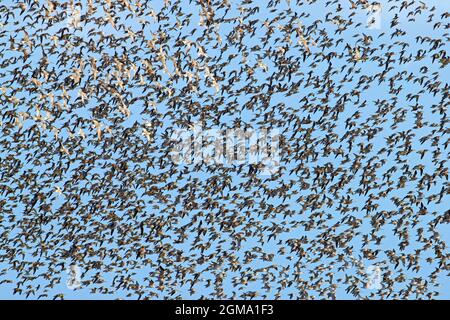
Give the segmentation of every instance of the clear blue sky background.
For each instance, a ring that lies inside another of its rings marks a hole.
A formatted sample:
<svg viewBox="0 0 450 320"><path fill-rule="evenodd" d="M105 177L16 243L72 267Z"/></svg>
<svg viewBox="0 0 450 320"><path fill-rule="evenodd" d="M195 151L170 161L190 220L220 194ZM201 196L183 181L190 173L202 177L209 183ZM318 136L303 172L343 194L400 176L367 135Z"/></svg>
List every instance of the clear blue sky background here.
<svg viewBox="0 0 450 320"><path fill-rule="evenodd" d="M268 241L262 245L256 241L256 237L248 237L242 244L242 251L235 253L238 258L243 259L244 249L248 250L253 247L261 247L264 252L276 254L272 263L256 259L243 267L252 270L265 267L273 263L285 267L289 275L296 271L293 267L295 259L288 260L289 255L279 255L277 242L305 236L309 239L319 239L321 234L329 227L341 220L342 216L336 213L336 206L329 208L324 208L325 214L334 215L324 230L315 229L306 231L301 227L293 228L275 240ZM366 156L366 160L379 154L381 148L386 147L385 138L396 132L412 130L416 133L413 143L413 150L430 147L429 142L420 146L419 138L431 132L431 127L425 127L418 130L414 129L414 114L411 109L412 102L406 102L406 93L417 93L421 88L403 80L397 80L397 86L403 85L404 90L398 97L398 103L394 111L402 107L406 109L406 120L393 129L393 117L389 116L381 132L370 142L374 145L372 152ZM393 31L389 25L396 10L389 12L385 9L381 15L381 29L369 29L365 26L367 17L363 9L353 17L354 23L361 22L362 26L347 29L340 36L344 40L339 46L325 49L326 53L333 51L343 52L346 43L354 46L356 41L355 34L363 33L374 38L371 47L377 47L382 44L389 45L394 43L397 39L390 39L390 35ZM442 36L446 32L442 27L433 30L433 23L427 23L427 15L417 16L416 22L409 22L403 10L399 17L398 27L408 33L400 40L410 44L406 52L414 54L423 47L415 41L417 35L446 39ZM381 253L379 259L370 261L362 257L362 239L361 235L353 237L352 243L355 260L360 263L362 270L377 263L383 266L383 262L395 274L400 270L410 279L417 277L427 278L437 265L421 261L421 271L416 273L403 267L394 271L392 265L387 263L386 256ZM375 83L361 93L361 102L367 100L367 107L359 109L361 116L357 123L363 123L378 111L374 103L377 99L392 99L387 82L379 84ZM67 273L61 269L61 282L52 289L51 294L63 292L67 299L98 299L127 298L125 293L119 290L113 295L92 294L89 289L83 287L75 291L66 288ZM428 74L438 72L441 83L449 83L448 69L439 69L437 64L431 64L431 57L427 56L422 60L400 65L396 64L394 69L388 73L387 78L403 70L417 74L423 65L429 68ZM311 16L301 18L303 24L307 26L317 19L323 20L330 9L324 9L324 1L319 1L315 4L298 6L292 0L291 9L299 13L305 12ZM303 113L299 101L309 93L310 88L301 88L299 93L289 97L282 94L273 94L271 102L271 107L281 103L292 108L292 112ZM255 290L263 293L261 280L257 279L244 287L234 287L232 283L233 277L238 277L239 273L228 272L224 285L224 290L230 297L234 291L238 295L246 291ZM431 113L431 106L439 103L442 97L438 95L434 97L426 91L421 96L419 101L424 107L424 121L439 123L441 115ZM392 192L387 199L378 200L380 206L377 210L397 210L389 197L405 197L408 193L416 191L416 182L408 182L405 188ZM378 249L372 244L369 249L398 250L399 239L394 235L391 224L383 228L384 239ZM311 212L300 212L294 197L285 201L278 197L267 199L262 196L257 202L265 202L276 207L284 205L286 210L293 210L299 215L307 215ZM224 117L220 121L231 124L234 118L240 118L256 127L261 117L257 110L253 112L248 110ZM357 106L348 101L346 107L337 121L334 133L342 137L346 132L344 120L356 111ZM423 164L427 173L431 174L434 169L430 152L423 160L413 152L406 156L407 163L411 168L418 164ZM196 286L197 291L194 296L188 295L189 284L175 288L182 297L195 299L201 296L207 296L212 292L212 288L202 287L201 283ZM199 7L186 1L183 12L192 13L191 24L182 30L182 34L188 34L192 28L198 28L198 19ZM448 272L441 272L438 281L440 285L436 290L440 292L440 298L450 299L450 284ZM136 121L140 123L151 119L139 112L140 105L130 107L132 114L129 120L121 125L125 127L130 126ZM272 19L289 6L282 0L277 11L272 13L262 8L252 19ZM435 19L440 19L441 14L449 11L450 1L426 1L428 7L436 6ZM361 74L373 75L383 70L375 61L368 61L355 67L361 67ZM281 215L263 222L263 225L277 224L290 227L299 217L295 215L286 219ZM316 75L322 75L328 64L320 62L316 68L311 67L311 57L302 66L302 71L306 75L311 71ZM356 266L343 271L330 267L336 278L347 276L353 276L365 279ZM430 203L427 207L428 211L440 214L449 209L448 203L450 199L447 194L440 204ZM321 258L317 263L303 266L301 271L303 279L307 281L312 273L317 272L317 266L329 262ZM1 284L0 289L0 299L21 299L25 296L11 295L14 284ZM132 272L136 273L133 277L143 283L145 278L154 266L138 265ZM365 218L365 211L353 214L364 221L358 231L367 235L371 229L370 218ZM385 154L379 155L387 161L379 170L384 171L396 165L395 152L385 159ZM442 223L437 229L443 241L450 242L450 228ZM342 283L337 286L337 298L352 299L353 297L344 291L348 287ZM312 171L314 166L336 161L333 156L319 158L316 163L306 163ZM29 169L40 172L51 170L53 163L45 163L39 169L29 163L22 170ZM148 206L146 209L149 213L158 214L151 206L154 200L142 195L143 190L136 189L136 194L141 195ZM83 25L81 29L70 31L88 40L88 30L94 25ZM420 247L413 232L406 252L412 253ZM363 207L368 196L352 195L353 205ZM266 182L273 187L279 186L280 181L288 181L296 178L287 171L278 182ZM225 42L230 29L230 24L223 23L218 31ZM439 192L444 185L441 179L439 184L433 185L429 191L424 190L425 196ZM330 23L325 23L320 26L326 29L329 36L334 39L336 26ZM259 30L254 38L246 37L244 43L248 46L259 44ZM188 251L195 235L191 236L184 244L175 245L177 249ZM202 278L214 280L214 274L218 271L206 269L202 271ZM352 82L345 84L342 90L350 91L357 83L359 76L354 76ZM77 110L77 115L90 118L89 108L93 105L88 105L83 109ZM220 55L220 50L207 46L204 51L210 56ZM292 287L282 290L281 298L289 298L289 293L296 293L296 288ZM198 171L190 176L206 179L214 174ZM238 57L224 69L229 71L240 67ZM335 58L332 66L336 69L345 66L349 63ZM347 1L340 1L344 8L339 14L344 17L349 13ZM263 84L268 76L258 69L258 82ZM426 225L434 216L423 216L420 225L427 229ZM168 111L168 106L160 102L156 108L163 114ZM108 283L114 278L114 272L101 273ZM325 137L325 132L319 130L312 133L314 138L321 139ZM249 100L249 96L241 95L238 99L238 104L243 105ZM359 187L359 175L348 187L354 190ZM226 17L231 17L240 15L235 5ZM108 26L101 29L105 33L121 34ZM139 29L139 24L128 19L129 27L134 30ZM237 186L243 179L238 175L234 175L232 184ZM15 273L9 270L1 279L14 278ZM156 132L160 134L173 123L167 122ZM268 66L270 75L274 64L265 57L264 61ZM422 254L421 258L433 257L434 252L431 250ZM38 49L33 55L32 61L37 62L41 54ZM289 136L294 133L292 127L281 128ZM158 29L158 24L155 23L146 30L149 33ZM206 252L212 253L217 247L217 239ZM394 45L391 52L398 56L400 50L398 45ZM367 296L375 292L368 289L362 289L362 295ZM58 184L62 185L71 177L67 173ZM333 76L336 83L345 76L338 73ZM241 87L245 85L245 79L240 79L234 87ZM312 193L295 187L299 192L298 196ZM400 290L405 287L405 283L396 283L394 287ZM153 1L156 13L160 8L160 1ZM448 149L442 151L442 160L447 160ZM55 197L54 206L61 205L62 199ZM285 166L289 169L295 168L298 163L289 163ZM52 33L59 29L62 25L55 25L54 29L46 31ZM8 37L0 37L0 43L8 43ZM22 208L18 206L14 212L20 217ZM274 298L275 290L265 294L270 298ZM105 172L99 167L95 172L102 176ZM52 55L50 63L56 66L57 60ZM399 178L400 170L392 175L394 180ZM85 278L94 273L81 267L86 273ZM5 221L0 231L10 227ZM0 157L6 155L6 150L0 149ZM251 54L248 59L255 62L257 58ZM87 150L100 151L91 146L86 146ZM309 247L308 252L314 255L314 249L318 248ZM188 222L191 218L189 215L180 221ZM0 269L9 267L0 261ZM329 105L336 103L336 99L330 98ZM158 169L151 169L152 174L159 174ZM389 7L386 1L380 1L385 8ZM222 247L224 251L231 243L225 243ZM70 92L72 99L76 98L76 92ZM322 49L312 46L311 51L317 51ZM302 76L297 75L292 78L298 81ZM105 53L112 54L112 49L106 49ZM6 0L3 4L10 5L11 0ZM89 196L83 196L85 202L89 201ZM311 290L311 297L319 295ZM237 191L243 196L248 195L243 191ZM152 260L157 261L157 255L152 255ZM238 52L234 47L228 53ZM443 49L449 51L448 42ZM7 29L13 28L8 24L3 27ZM67 132L61 132L61 136L67 136ZM169 35L176 38L177 32ZM24 35L18 34L17 41ZM41 284L38 279L33 285ZM132 92L132 95L139 95L139 92ZM177 193L173 192L170 196L175 197ZM61 72L70 72L70 71L57 69ZM279 31L271 38L275 39ZM90 58L86 50L86 59ZM55 163L61 160L55 157ZM11 235L19 230L12 230ZM31 254L25 259L32 259ZM191 54L195 56L195 48ZM233 205L228 203L230 210ZM347 227L341 226L342 231ZM169 48L169 55L173 48ZM279 45L273 42L274 47ZM284 116L278 113L279 118ZM47 137L50 141L52 135ZM180 85L174 86L179 89ZM317 119L321 116L316 114ZM104 264L108 263L106 258ZM292 55L297 51L293 50ZM116 242L113 246L118 246Z"/></svg>

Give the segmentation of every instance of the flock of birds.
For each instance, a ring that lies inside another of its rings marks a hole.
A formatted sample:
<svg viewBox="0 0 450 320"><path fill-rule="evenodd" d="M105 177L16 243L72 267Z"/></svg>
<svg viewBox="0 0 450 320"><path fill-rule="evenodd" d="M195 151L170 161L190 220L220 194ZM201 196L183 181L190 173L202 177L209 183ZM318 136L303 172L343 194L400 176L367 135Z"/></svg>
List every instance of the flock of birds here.
<svg viewBox="0 0 450 320"><path fill-rule="evenodd" d="M325 299L344 298L367 299L433 299L448 295L450 266L447 243L450 223L448 162L450 146L448 65L449 15L444 1L389 0L377 3L369 0L161 0L68 0L10 0L0 2L0 296L36 299L64 299L85 291L85 297L144 299ZM199 122L206 128L272 128L280 131L280 168L270 176L261 175L259 164L237 163L211 164L174 164L169 155L176 142L169 137L178 128L188 128ZM68 268L81 270L80 287L70 292L65 285ZM372 289L367 267L379 269L380 285Z"/></svg>

